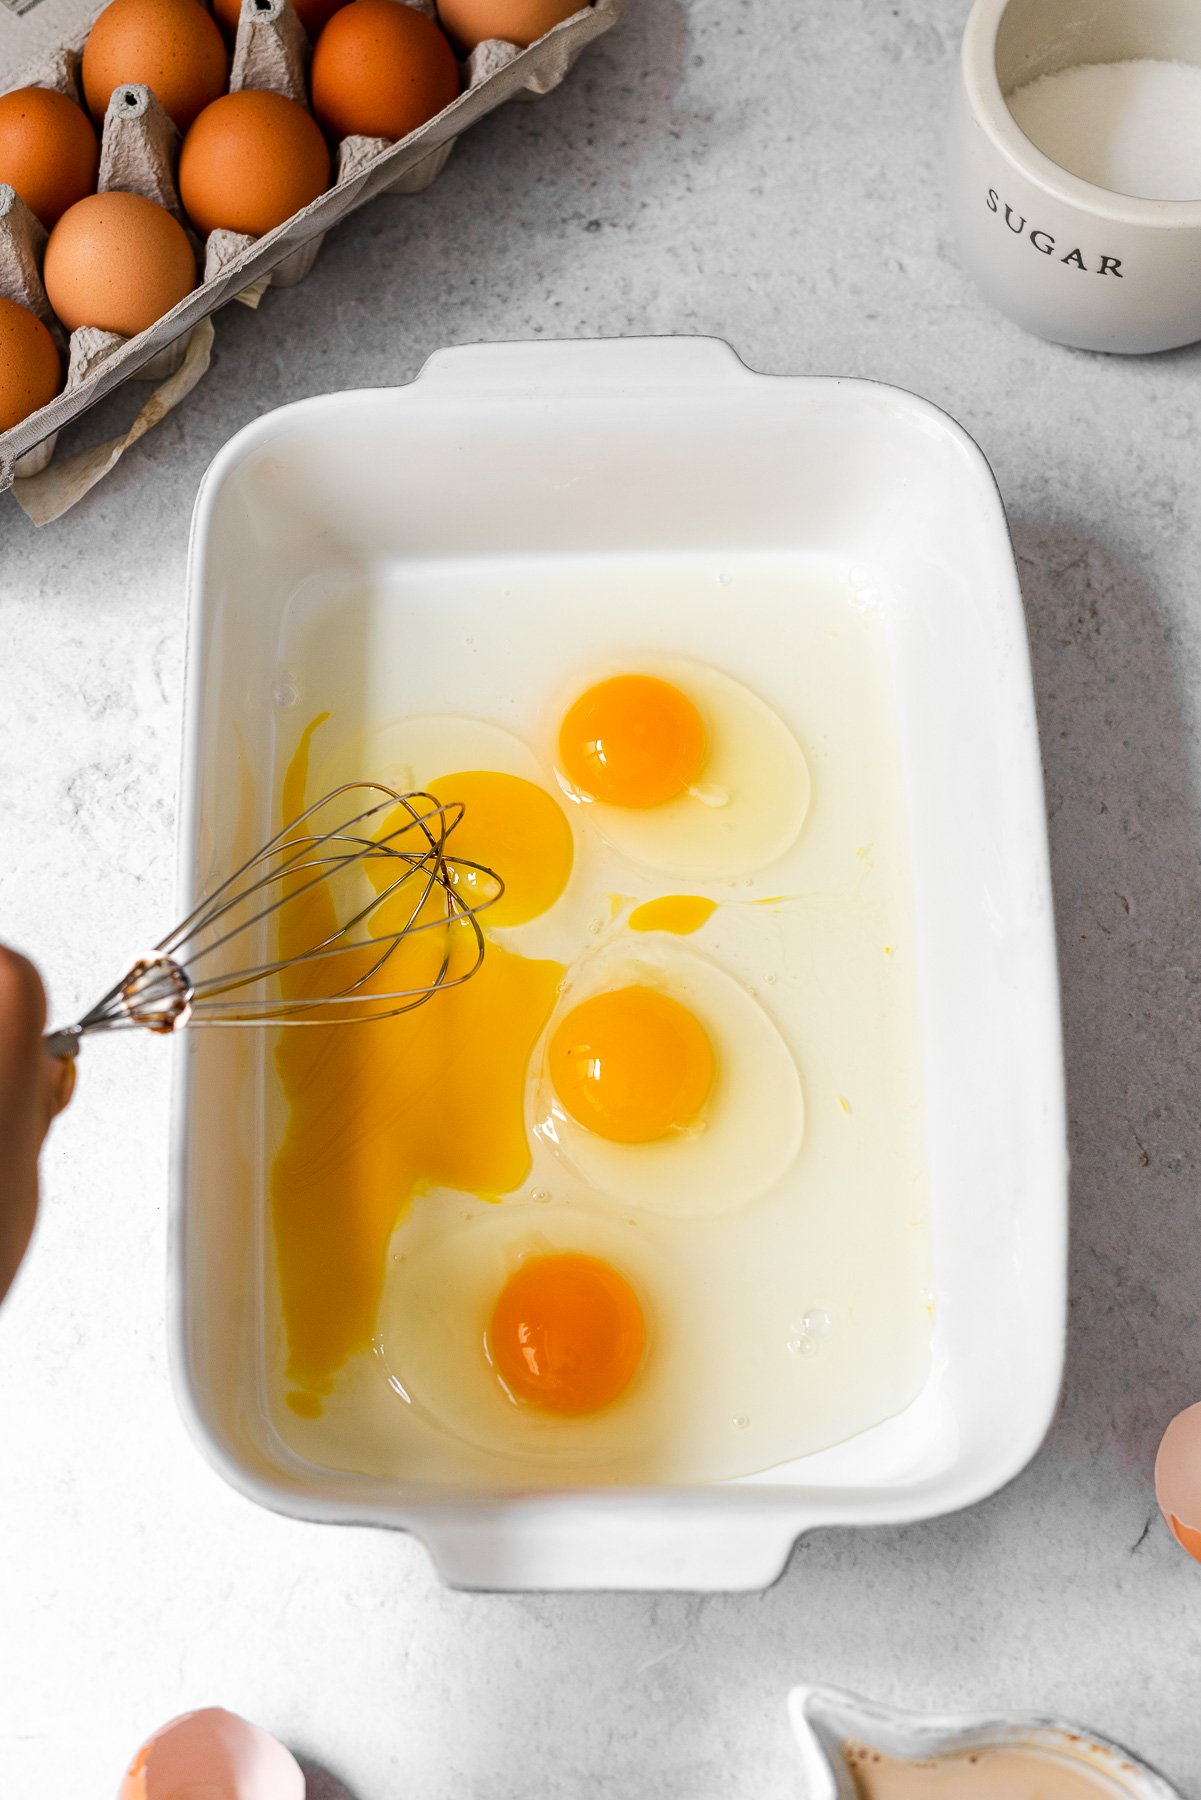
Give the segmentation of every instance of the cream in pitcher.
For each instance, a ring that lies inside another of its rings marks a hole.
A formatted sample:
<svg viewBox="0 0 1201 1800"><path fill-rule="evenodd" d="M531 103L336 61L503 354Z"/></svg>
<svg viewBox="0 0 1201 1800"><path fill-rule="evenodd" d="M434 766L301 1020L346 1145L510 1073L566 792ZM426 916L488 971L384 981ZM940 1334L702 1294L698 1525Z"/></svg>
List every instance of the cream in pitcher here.
<svg viewBox="0 0 1201 1800"><path fill-rule="evenodd" d="M895 1758L866 1746L847 1743L843 1754L854 1781L857 1800L1106 1800L1114 1800L1120 1791L1106 1777L1051 1753L1019 1747L997 1746L916 1760Z"/></svg>

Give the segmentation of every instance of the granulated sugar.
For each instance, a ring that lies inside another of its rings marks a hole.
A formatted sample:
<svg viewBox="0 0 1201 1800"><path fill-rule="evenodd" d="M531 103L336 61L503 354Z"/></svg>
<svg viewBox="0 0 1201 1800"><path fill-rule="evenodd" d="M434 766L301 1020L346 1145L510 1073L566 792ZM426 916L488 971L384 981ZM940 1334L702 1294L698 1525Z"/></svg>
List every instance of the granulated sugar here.
<svg viewBox="0 0 1201 1800"><path fill-rule="evenodd" d="M1177 61L1137 59L1103 64L1084 64L1047 74L1014 90L1006 99L1013 118L1035 146L1064 169L1085 180L1115 192L1148 199L1201 200L1201 67Z"/></svg>

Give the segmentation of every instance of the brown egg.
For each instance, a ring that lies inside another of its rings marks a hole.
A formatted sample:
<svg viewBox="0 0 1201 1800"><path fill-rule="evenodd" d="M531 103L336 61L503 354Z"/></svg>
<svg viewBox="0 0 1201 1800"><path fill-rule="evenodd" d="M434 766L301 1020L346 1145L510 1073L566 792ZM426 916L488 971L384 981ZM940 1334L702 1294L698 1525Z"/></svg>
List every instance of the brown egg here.
<svg viewBox="0 0 1201 1800"><path fill-rule="evenodd" d="M328 187L331 175L329 151L320 129L302 106L272 91L247 89L220 98L205 109L187 134L179 161L179 189L184 208L197 230L206 235L219 227L260 237L311 202Z"/></svg>
<svg viewBox="0 0 1201 1800"><path fill-rule="evenodd" d="M293 0L293 6L311 41L315 41L326 21L349 0ZM235 40L242 7L242 0L214 0L213 7L214 14L231 43Z"/></svg>
<svg viewBox="0 0 1201 1800"><path fill-rule="evenodd" d="M61 390L62 370L59 353L48 330L34 314L12 300L0 297L0 431L6 431L49 402Z"/></svg>
<svg viewBox="0 0 1201 1800"><path fill-rule="evenodd" d="M68 97L52 89L34 86L18 89L0 97L0 181L12 186L48 230L68 207L95 190L99 156L98 138L87 115Z"/></svg>
<svg viewBox="0 0 1201 1800"><path fill-rule="evenodd" d="M314 50L311 79L313 111L331 136L339 138L354 134L397 140L404 137L448 106L460 92L460 76L453 50L438 25L401 0L352 0L327 23Z"/></svg>
<svg viewBox="0 0 1201 1800"><path fill-rule="evenodd" d="M82 74L87 104L95 120L102 121L113 90L125 82L148 85L179 129L185 131L202 109L226 89L230 63L223 38L211 15L195 0L112 0L92 26L83 51Z"/></svg>
<svg viewBox="0 0 1201 1800"><path fill-rule="evenodd" d="M46 249L43 276L49 301L68 331L89 325L131 337L150 326L194 288L197 277L195 257L184 228L164 208L140 196L114 191L85 198L68 210L51 233Z"/></svg>
<svg viewBox="0 0 1201 1800"><path fill-rule="evenodd" d="M492 37L525 48L565 19L584 9L588 0L438 0L439 17L446 32L463 52L469 53L481 42Z"/></svg>

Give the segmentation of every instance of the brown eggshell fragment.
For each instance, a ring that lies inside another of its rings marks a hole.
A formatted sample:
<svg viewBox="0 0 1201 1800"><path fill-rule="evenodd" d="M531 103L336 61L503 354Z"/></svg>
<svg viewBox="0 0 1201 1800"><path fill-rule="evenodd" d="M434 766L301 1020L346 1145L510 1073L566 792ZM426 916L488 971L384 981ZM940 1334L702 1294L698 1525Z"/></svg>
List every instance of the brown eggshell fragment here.
<svg viewBox="0 0 1201 1800"><path fill-rule="evenodd" d="M0 96L0 181L13 187L48 231L68 207L95 190L99 159L99 143L90 119L74 101L53 89L35 86L21 88Z"/></svg>
<svg viewBox="0 0 1201 1800"><path fill-rule="evenodd" d="M588 0L438 0L439 16L444 29L463 52L467 54L487 39L499 39L525 49L562 21L582 10Z"/></svg>
<svg viewBox="0 0 1201 1800"><path fill-rule="evenodd" d="M62 387L62 368L59 353L45 325L24 307L9 299L0 298L0 431L6 431L49 402Z"/></svg>
<svg viewBox="0 0 1201 1800"><path fill-rule="evenodd" d="M184 141L179 164L179 188L184 209L200 234L223 229L260 237L306 206L329 186L331 175L329 150L318 126L302 106L272 91L244 89L214 101L195 122Z"/></svg>
<svg viewBox="0 0 1201 1800"><path fill-rule="evenodd" d="M223 38L210 13L195 0L112 0L92 26L83 51L82 76L88 106L96 122L101 122L114 89L124 83L141 83L149 87L178 128L183 132L209 103L226 90L230 60Z"/></svg>
<svg viewBox="0 0 1201 1800"><path fill-rule="evenodd" d="M1190 1556L1201 1563L1201 1402L1184 1410L1172 1420L1162 1438L1155 1464L1155 1484L1157 1501L1164 1518L1173 1535Z"/></svg>
<svg viewBox="0 0 1201 1800"><path fill-rule="evenodd" d="M126 1771L117 1800L219 1800L305 1800L305 1776L288 1750L273 1737L236 1715L220 1708L205 1708L179 1717L160 1728L140 1749Z"/></svg>
<svg viewBox="0 0 1201 1800"><path fill-rule="evenodd" d="M197 270L193 249L181 225L162 207L138 195L112 191L82 199L64 214L47 242L43 274L50 304L69 332L86 325L132 337L153 324L196 286Z"/></svg>
<svg viewBox="0 0 1201 1800"><path fill-rule="evenodd" d="M433 21L400 0L352 0L327 23L314 50L311 79L314 114L332 137L362 136L400 140L439 113L457 97L461 84L457 60L446 36Z"/></svg>

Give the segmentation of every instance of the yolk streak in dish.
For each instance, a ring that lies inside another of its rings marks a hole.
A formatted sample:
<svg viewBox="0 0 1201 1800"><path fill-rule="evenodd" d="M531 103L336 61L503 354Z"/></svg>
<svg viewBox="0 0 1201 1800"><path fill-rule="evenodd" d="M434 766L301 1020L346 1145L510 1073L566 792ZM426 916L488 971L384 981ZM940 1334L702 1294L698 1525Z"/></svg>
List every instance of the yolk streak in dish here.
<svg viewBox="0 0 1201 1800"><path fill-rule="evenodd" d="M627 922L631 930L642 932L663 931L678 935L689 935L702 927L717 909L718 902L708 898L692 895L664 895L639 904L631 913Z"/></svg>
<svg viewBox="0 0 1201 1800"><path fill-rule="evenodd" d="M469 980L400 1017L363 1023L282 1029L276 1050L276 1065L288 1107L288 1123L272 1173L271 1204L292 1393L288 1404L307 1417L348 1358L371 1347L392 1232L412 1196L439 1186L493 1199L520 1186L531 1165L523 1112L526 1072L534 1047L550 1016L563 971L558 962L528 959L490 940L481 970ZM448 950L451 976L474 960L475 940L466 926L421 933L401 946L370 984L381 994L429 980ZM281 909L280 954L286 958L320 943L336 926L335 899L323 883ZM295 818L305 807L310 743L325 714L308 725L285 774L283 818ZM319 961L287 972L284 998L331 990ZM502 859L491 855L480 804L470 854L504 872ZM562 886L570 867L570 833L559 839ZM504 784L539 791L509 776L495 776L502 802ZM539 898L548 906L559 891L544 880ZM451 777L443 801L457 799ZM475 772L476 800L485 777Z"/></svg>

